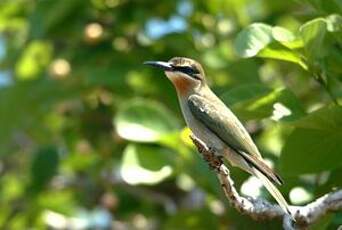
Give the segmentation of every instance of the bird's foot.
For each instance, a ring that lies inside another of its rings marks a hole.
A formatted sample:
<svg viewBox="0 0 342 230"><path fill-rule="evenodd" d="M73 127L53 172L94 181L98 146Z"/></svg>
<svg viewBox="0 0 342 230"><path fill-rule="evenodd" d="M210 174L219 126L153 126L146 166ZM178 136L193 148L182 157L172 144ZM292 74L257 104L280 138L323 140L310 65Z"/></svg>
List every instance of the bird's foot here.
<svg viewBox="0 0 342 230"><path fill-rule="evenodd" d="M220 166L223 164L222 156L218 156L217 154L217 150L214 147L210 146L208 147L203 141L199 139L195 136L194 135L190 135L190 137L193 142L197 148L198 152L200 152L203 157L205 161L207 161L210 168L210 169L218 171Z"/></svg>

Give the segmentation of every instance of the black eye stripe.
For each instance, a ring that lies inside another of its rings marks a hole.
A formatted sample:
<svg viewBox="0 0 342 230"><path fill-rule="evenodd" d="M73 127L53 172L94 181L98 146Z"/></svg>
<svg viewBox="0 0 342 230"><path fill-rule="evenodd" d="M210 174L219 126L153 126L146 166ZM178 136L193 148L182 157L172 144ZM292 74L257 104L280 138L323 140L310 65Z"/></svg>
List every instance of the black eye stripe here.
<svg viewBox="0 0 342 230"><path fill-rule="evenodd" d="M196 74L199 74L199 71L198 70L193 68L189 66L174 66L174 70L187 74L193 77L196 77Z"/></svg>

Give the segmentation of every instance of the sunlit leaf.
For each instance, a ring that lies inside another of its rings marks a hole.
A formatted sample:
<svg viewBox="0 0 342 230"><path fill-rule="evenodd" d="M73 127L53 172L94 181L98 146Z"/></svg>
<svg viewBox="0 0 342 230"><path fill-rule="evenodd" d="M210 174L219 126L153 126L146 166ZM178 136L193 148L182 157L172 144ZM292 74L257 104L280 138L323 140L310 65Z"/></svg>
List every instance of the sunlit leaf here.
<svg viewBox="0 0 342 230"><path fill-rule="evenodd" d="M238 102L234 102L232 108L234 112L238 115L238 117L244 120L253 119L259 119L263 118L270 117L276 120L282 120L286 121L296 119L300 117L305 113L300 103L294 94L290 91L285 89L281 89L271 90L254 85L248 89L248 86L240 89L235 89L233 93L228 92L224 94L222 98L225 103L230 104L232 99L230 97L232 95L236 97L240 97L242 100ZM246 94L247 91L251 95Z"/></svg>
<svg viewBox="0 0 342 230"><path fill-rule="evenodd" d="M15 199L16 199L24 194L24 190L25 190L23 181L15 175L9 174L2 176L0 180L1 180L1 184L3 185L1 189L2 199L8 201Z"/></svg>
<svg viewBox="0 0 342 230"><path fill-rule="evenodd" d="M272 40L272 27L266 24L259 23L255 23L250 25L241 32L238 35L235 40L235 48L238 55L242 57L250 57L254 56L261 50L267 46Z"/></svg>
<svg viewBox="0 0 342 230"><path fill-rule="evenodd" d="M173 171L172 162L171 160L173 152L167 150L160 147L155 147L138 145L130 144L125 148L123 155L120 172L123 179L126 182L133 185L140 184L150 184L150 185L159 183L171 175Z"/></svg>
<svg viewBox="0 0 342 230"><path fill-rule="evenodd" d="M305 52L309 60L313 61L313 60L322 56L324 50L323 43L324 39L327 29L327 24L324 18L317 18L306 23L300 27L300 34L302 38L303 39Z"/></svg>
<svg viewBox="0 0 342 230"><path fill-rule="evenodd" d="M342 16L337 14L331 14L333 15L329 15L326 19L327 25L327 30L330 32L342 32Z"/></svg>
<svg viewBox="0 0 342 230"><path fill-rule="evenodd" d="M279 26L276 26L272 28L272 35L275 40L281 42L290 42L295 40L295 35L290 31L284 28Z"/></svg>
<svg viewBox="0 0 342 230"><path fill-rule="evenodd" d="M49 42L45 41L33 41L26 47L17 63L15 68L16 74L19 79L29 79L36 78L38 74L40 74L48 64L50 62L52 53L52 46Z"/></svg>
<svg viewBox="0 0 342 230"><path fill-rule="evenodd" d="M285 145L282 150L281 158L281 168L285 175L297 175L307 173L316 173L321 171L334 169L342 165L342 151L340 147L342 136L342 107L335 106L333 107L327 107L313 113L293 123L297 127L286 140Z"/></svg>
<svg viewBox="0 0 342 230"><path fill-rule="evenodd" d="M302 47L303 43L301 39L296 39L295 35L290 31L282 27L277 26L273 27L265 24L258 23L254 23L249 26L239 33L235 41L235 48L239 56L244 57L251 57L256 56L265 58L269 58L281 60L295 63L299 65L304 69L307 70L307 67L301 56L298 52L292 49L297 49Z"/></svg>
<svg viewBox="0 0 342 230"><path fill-rule="evenodd" d="M165 135L169 134L178 129L178 124L176 120L169 111L160 104L146 100L134 100L126 102L124 106L120 109L114 120L114 124L119 135L123 138L134 141L143 142L154 142L159 140Z"/></svg>
<svg viewBox="0 0 342 230"><path fill-rule="evenodd" d="M281 44L288 48L292 50L299 49L303 48L304 46L303 40L301 38L297 37L296 38L296 39L292 41L288 41L284 42L286 41L281 42Z"/></svg>
<svg viewBox="0 0 342 230"><path fill-rule="evenodd" d="M297 52L289 49L276 43L274 43L269 45L265 48L260 51L257 56L267 58L269 58L281 60L295 63L299 65L304 69L307 70L308 68L304 61L302 60L301 55Z"/></svg>
<svg viewBox="0 0 342 230"><path fill-rule="evenodd" d="M72 190L65 190L61 191L57 190L52 190L54 191L44 191L44 193L40 197L38 201L40 205L46 209L70 215L75 211L77 206L76 201L76 200L73 194L74 194Z"/></svg>

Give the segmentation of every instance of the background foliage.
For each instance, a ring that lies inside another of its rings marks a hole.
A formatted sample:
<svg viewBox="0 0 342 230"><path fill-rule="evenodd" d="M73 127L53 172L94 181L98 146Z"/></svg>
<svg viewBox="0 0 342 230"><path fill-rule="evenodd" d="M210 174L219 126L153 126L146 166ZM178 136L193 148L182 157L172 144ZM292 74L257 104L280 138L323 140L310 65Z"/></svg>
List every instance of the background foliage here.
<svg viewBox="0 0 342 230"><path fill-rule="evenodd" d="M261 0L166 1L98 0L1 0L0 5L0 179L0 225L5 229L45 228L102 229L208 229L280 229L279 221L256 223L230 208L213 174L195 151L189 140L172 85L160 72L142 66L142 62L148 60L167 60L174 56L185 56L197 59L204 65L212 88L236 113L245 123L264 156L271 161L286 183L280 189L292 204L304 204L342 185L342 165L342 87L342 3L338 0L301 0L283 1ZM233 176L244 194L270 198L257 181L237 169L232 169ZM342 222L342 214L330 214L316 224L315 229L336 229Z"/></svg>

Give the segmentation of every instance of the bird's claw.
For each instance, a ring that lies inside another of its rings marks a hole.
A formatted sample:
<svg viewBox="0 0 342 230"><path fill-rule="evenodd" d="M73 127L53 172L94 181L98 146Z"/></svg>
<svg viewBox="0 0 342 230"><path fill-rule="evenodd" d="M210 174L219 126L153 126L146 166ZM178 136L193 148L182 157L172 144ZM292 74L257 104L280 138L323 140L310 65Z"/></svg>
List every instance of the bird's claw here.
<svg viewBox="0 0 342 230"><path fill-rule="evenodd" d="M197 148L198 150L202 155L205 161L207 161L210 168L210 169L215 170L219 170L219 168L223 163L222 157L217 155L217 151L214 147L210 146L209 147L202 141L195 136L194 135L190 135L190 137L193 142Z"/></svg>

